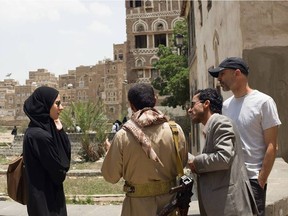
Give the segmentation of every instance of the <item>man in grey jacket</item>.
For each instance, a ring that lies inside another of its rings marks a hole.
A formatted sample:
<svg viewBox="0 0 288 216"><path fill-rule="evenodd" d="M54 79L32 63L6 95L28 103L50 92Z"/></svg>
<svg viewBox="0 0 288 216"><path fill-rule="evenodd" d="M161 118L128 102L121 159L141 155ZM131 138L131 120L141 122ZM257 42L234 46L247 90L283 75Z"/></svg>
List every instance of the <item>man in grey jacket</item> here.
<svg viewBox="0 0 288 216"><path fill-rule="evenodd" d="M199 205L201 216L208 215L213 215L230 216L234 215L241 216L247 216L255 214L257 209L245 167L243 158L241 145L238 133L228 117L221 115L223 99L221 95L214 89L209 88L202 90L198 90L192 100L192 105L188 111L191 117L193 123L201 123L204 125L203 134L205 138L205 144L201 154L195 156L188 162L192 172L197 174L197 188Z"/></svg>

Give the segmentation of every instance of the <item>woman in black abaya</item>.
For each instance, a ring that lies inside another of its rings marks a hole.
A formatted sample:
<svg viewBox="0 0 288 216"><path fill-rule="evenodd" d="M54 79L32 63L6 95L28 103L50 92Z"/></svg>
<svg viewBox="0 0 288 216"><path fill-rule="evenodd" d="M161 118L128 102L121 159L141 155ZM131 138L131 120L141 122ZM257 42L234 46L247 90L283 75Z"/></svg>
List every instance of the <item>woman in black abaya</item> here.
<svg viewBox="0 0 288 216"><path fill-rule="evenodd" d="M56 89L44 86L36 89L30 97L24 102L24 111L29 118L30 122L24 136L23 151L23 155L26 168L29 186L29 197L27 207L27 209L29 216L66 216L67 214L65 198L63 187L63 182L70 167L71 151L71 145L59 119L59 116L64 107L61 104L59 93Z"/></svg>

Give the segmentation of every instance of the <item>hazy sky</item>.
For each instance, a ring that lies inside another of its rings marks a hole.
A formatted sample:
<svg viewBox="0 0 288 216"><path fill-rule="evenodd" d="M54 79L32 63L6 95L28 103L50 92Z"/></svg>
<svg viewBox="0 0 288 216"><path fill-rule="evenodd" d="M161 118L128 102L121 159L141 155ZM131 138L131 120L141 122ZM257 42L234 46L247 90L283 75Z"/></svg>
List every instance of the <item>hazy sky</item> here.
<svg viewBox="0 0 288 216"><path fill-rule="evenodd" d="M40 68L44 68L56 75L68 73L68 70L73 69L80 65L94 65L100 60L107 58L113 59L113 44L123 43L126 39L125 18L125 4L124 0L0 0L0 80L5 79L7 74L12 73L10 77L24 84L29 75L29 71L35 71Z"/></svg>

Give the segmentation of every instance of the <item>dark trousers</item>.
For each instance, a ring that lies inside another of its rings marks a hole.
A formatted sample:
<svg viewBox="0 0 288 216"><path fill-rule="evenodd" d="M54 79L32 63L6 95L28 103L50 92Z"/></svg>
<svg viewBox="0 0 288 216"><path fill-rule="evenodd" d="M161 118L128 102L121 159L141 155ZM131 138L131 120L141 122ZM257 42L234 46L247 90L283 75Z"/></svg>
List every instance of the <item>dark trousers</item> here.
<svg viewBox="0 0 288 216"><path fill-rule="evenodd" d="M259 212L258 216L265 216L265 211L266 195L267 185L266 183L264 188L263 190L259 184L257 179L250 179L250 183L253 191L253 193L256 203Z"/></svg>

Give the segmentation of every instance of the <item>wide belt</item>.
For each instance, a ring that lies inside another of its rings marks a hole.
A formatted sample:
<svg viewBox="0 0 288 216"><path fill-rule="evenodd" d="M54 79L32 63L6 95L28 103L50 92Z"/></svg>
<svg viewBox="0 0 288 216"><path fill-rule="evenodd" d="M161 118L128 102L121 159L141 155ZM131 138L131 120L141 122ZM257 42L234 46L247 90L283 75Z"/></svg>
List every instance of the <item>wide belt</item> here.
<svg viewBox="0 0 288 216"><path fill-rule="evenodd" d="M123 191L127 193L125 194L129 197L147 197L161 195L169 193L170 188L176 186L176 180L172 180L170 181L155 181L143 184L133 184L126 181L123 187Z"/></svg>

